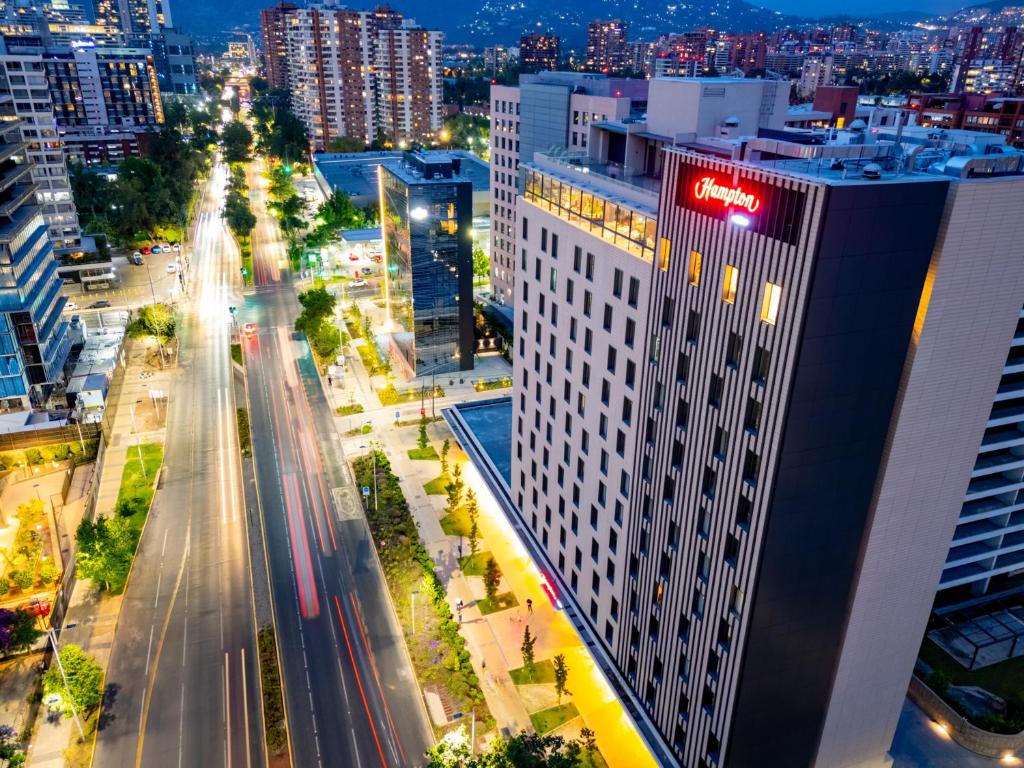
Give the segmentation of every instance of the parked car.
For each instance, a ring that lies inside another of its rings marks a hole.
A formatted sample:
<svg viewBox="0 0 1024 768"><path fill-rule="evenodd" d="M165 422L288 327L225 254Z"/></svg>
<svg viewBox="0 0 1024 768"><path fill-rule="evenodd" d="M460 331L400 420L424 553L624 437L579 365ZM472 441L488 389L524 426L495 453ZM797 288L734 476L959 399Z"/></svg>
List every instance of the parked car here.
<svg viewBox="0 0 1024 768"><path fill-rule="evenodd" d="M78 307L77 303L72 301L67 301L64 307L64 311L71 312L77 311Z"/></svg>
<svg viewBox="0 0 1024 768"><path fill-rule="evenodd" d="M98 300L90 304L88 308L93 309L98 309L107 308L111 307L111 302L107 300Z"/></svg>
<svg viewBox="0 0 1024 768"><path fill-rule="evenodd" d="M175 252L180 252L181 248L180 244L176 243L175 243L171 245L171 249Z"/></svg>
<svg viewBox="0 0 1024 768"><path fill-rule="evenodd" d="M364 287L368 285L368 282L364 279L357 279L350 283L350 286L353 288Z"/></svg>
<svg viewBox="0 0 1024 768"><path fill-rule="evenodd" d="M142 254L147 255L151 253L153 249L149 246L143 246L139 249Z"/></svg>
<svg viewBox="0 0 1024 768"><path fill-rule="evenodd" d="M151 249L152 253L157 254L161 253L162 249L160 245L153 245Z"/></svg>
<svg viewBox="0 0 1024 768"><path fill-rule="evenodd" d="M166 270L169 273L176 273L178 270L178 266L175 262L167 263Z"/></svg>
<svg viewBox="0 0 1024 768"><path fill-rule="evenodd" d="M244 324L242 329L245 336L250 337L254 336L257 331L257 327L255 323L248 322Z"/></svg>
<svg viewBox="0 0 1024 768"><path fill-rule="evenodd" d="M355 262L355 261L359 261L360 257L356 254L352 253L348 256L349 260Z"/></svg>
<svg viewBox="0 0 1024 768"><path fill-rule="evenodd" d="M39 616L44 617L50 614L51 610L51 605L49 600L44 598L34 598L18 605L18 610L21 610L33 616Z"/></svg>
<svg viewBox="0 0 1024 768"><path fill-rule="evenodd" d="M381 263L384 257L380 254L374 254L370 256L371 260L377 263Z"/></svg>
<svg viewBox="0 0 1024 768"><path fill-rule="evenodd" d="M130 263L136 266L140 266L144 264L143 256L138 252L134 252L130 258Z"/></svg>

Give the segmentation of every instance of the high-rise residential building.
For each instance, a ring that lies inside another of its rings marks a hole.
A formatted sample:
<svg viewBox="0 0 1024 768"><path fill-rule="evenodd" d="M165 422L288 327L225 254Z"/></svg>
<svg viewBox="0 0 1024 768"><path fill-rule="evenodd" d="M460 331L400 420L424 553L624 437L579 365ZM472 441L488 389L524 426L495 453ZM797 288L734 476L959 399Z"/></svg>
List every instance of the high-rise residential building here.
<svg viewBox="0 0 1024 768"><path fill-rule="evenodd" d="M406 377L420 377L473 369L475 349L472 274L472 181L461 175L461 159L444 151L406 152L401 162L385 162L378 166L381 203L382 238L385 244L386 310L393 329L388 338L393 357Z"/></svg>
<svg viewBox="0 0 1024 768"><path fill-rule="evenodd" d="M952 91L957 92L963 91L968 68L973 61L978 58L984 48L985 38L984 29L979 26L973 26L963 34L958 42L959 56L957 67L954 73Z"/></svg>
<svg viewBox="0 0 1024 768"><path fill-rule="evenodd" d="M285 34L288 14L298 7L292 3L283 1L273 7L260 9L260 18L263 46L264 71L271 89L282 90L288 88L287 52Z"/></svg>
<svg viewBox="0 0 1024 768"><path fill-rule="evenodd" d="M741 69L745 74L755 70L762 70L766 68L768 45L768 37L766 33L760 32L752 34L741 35L736 38L733 45L731 67Z"/></svg>
<svg viewBox="0 0 1024 768"><path fill-rule="evenodd" d="M106 127L156 127L164 122L158 77L152 51L147 48L133 48L99 46L68 49L44 50L42 55L57 123L62 129Z"/></svg>
<svg viewBox="0 0 1024 768"><path fill-rule="evenodd" d="M13 101L10 106L19 123L26 161L31 164L36 200L47 226L49 239L57 250L72 250L80 243L81 231L70 185L63 142L59 134L47 81L47 72L40 53L9 53L0 41L0 78L9 86Z"/></svg>
<svg viewBox="0 0 1024 768"><path fill-rule="evenodd" d="M653 72L653 64L657 51L656 43L642 40L627 41L627 68L632 76L638 76L651 77Z"/></svg>
<svg viewBox="0 0 1024 768"><path fill-rule="evenodd" d="M596 20L589 23L588 28L585 67L588 71L609 74L621 74L629 68L629 59L627 41L628 23L615 18L614 20Z"/></svg>
<svg viewBox="0 0 1024 768"><path fill-rule="evenodd" d="M558 66L560 43L560 38L550 33L531 32L523 35L520 39L519 54L521 72L530 73L546 70L556 70Z"/></svg>
<svg viewBox="0 0 1024 768"><path fill-rule="evenodd" d="M10 81L6 67L0 69L0 147L0 233L0 411L23 410L42 405L48 400L55 384L61 383L70 344L67 324L60 315L67 300L60 295L60 281L46 225L36 201L36 185L32 178L32 164L27 161L12 90L17 81Z"/></svg>
<svg viewBox="0 0 1024 768"><path fill-rule="evenodd" d="M834 59L832 55L809 55L804 60L801 70L800 78L797 87L798 92L803 96L813 98L816 90L820 86L832 84Z"/></svg>
<svg viewBox="0 0 1024 768"><path fill-rule="evenodd" d="M908 97L907 107L914 111L917 124L934 128L961 129L1003 135L1011 146L1024 149L1024 97L1005 97L1001 95L963 92L942 94L913 94Z"/></svg>
<svg viewBox="0 0 1024 768"><path fill-rule="evenodd" d="M637 79L612 79L603 75L568 72L541 72L536 75L521 75L518 86L491 86L490 139L492 179L491 188L491 220L492 224L490 276L494 301L510 306L514 303L515 265L518 257L516 219L516 201L521 179L520 161L530 161L535 151L561 147L574 152L584 151L587 146L591 123L606 120L621 120L633 113L640 113L646 103L648 81Z"/></svg>
<svg viewBox="0 0 1024 768"><path fill-rule="evenodd" d="M334 137L349 136L369 143L378 137L394 145L435 139L441 127L441 61L442 33L424 29L384 5L370 12L315 6L284 12L284 62L294 112L304 122L314 149L323 151ZM268 55L267 64L270 75L272 58Z"/></svg>
<svg viewBox="0 0 1024 768"><path fill-rule="evenodd" d="M612 662L617 687L662 764L744 766L764 763L839 768L884 763L944 561L1020 319L1024 280L1018 252L1005 246L1024 237L1024 222L1009 221L1024 202L1024 161L1011 150L989 154L925 129L896 129L839 131L833 140L781 130L788 102L788 82L717 79L651 81L646 120L592 123L587 160L541 151L521 164L526 186L518 205L515 324L520 334L514 362L511 496L524 528L544 555L542 566L599 653ZM906 145L917 143L929 151L920 168L907 161ZM980 209L1007 221L1008 231L993 231Z"/></svg>
<svg viewBox="0 0 1024 768"><path fill-rule="evenodd" d="M1005 61L1001 59L975 59L969 64L963 65L963 91L967 93L998 94L1012 94L1017 90L1018 69L1018 63L1014 61Z"/></svg>
<svg viewBox="0 0 1024 768"><path fill-rule="evenodd" d="M442 110L442 51L443 33L422 28L409 21L398 27L388 27L378 30L375 48L375 124L372 136L381 135L392 144L398 146L405 142L436 140L443 123Z"/></svg>
<svg viewBox="0 0 1024 768"><path fill-rule="evenodd" d="M485 48L483 56L484 63L484 67L491 75L495 75L511 63L514 59L513 53L516 49L510 49L505 46L499 45Z"/></svg>

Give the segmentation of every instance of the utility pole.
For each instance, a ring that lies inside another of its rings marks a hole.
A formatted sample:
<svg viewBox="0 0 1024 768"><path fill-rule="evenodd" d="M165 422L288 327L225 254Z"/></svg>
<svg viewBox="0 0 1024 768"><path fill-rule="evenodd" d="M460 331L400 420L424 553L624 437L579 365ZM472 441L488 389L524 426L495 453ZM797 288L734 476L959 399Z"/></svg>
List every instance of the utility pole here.
<svg viewBox="0 0 1024 768"><path fill-rule="evenodd" d="M66 690L68 694L67 701L70 708L80 736L80 740L84 742L85 738L84 730L78 714L71 697L70 688L62 663L59 650L57 644L55 631L52 627L47 629L47 634L54 652L55 658Z"/></svg>

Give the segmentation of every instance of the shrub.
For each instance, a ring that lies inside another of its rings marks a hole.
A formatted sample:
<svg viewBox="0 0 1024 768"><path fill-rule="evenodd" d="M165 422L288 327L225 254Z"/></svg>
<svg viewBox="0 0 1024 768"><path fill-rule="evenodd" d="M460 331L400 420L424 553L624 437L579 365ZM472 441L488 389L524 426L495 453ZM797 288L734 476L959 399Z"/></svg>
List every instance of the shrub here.
<svg viewBox="0 0 1024 768"><path fill-rule="evenodd" d="M44 463L42 452L37 448L29 448L24 451L26 462L31 466L36 466Z"/></svg>
<svg viewBox="0 0 1024 768"><path fill-rule="evenodd" d="M0 596L7 595L10 590L10 583L9 578L5 576L0 578Z"/></svg>
<svg viewBox="0 0 1024 768"><path fill-rule="evenodd" d="M35 575L32 569L27 568L10 572L10 578L19 589L23 591L29 590L35 584Z"/></svg>

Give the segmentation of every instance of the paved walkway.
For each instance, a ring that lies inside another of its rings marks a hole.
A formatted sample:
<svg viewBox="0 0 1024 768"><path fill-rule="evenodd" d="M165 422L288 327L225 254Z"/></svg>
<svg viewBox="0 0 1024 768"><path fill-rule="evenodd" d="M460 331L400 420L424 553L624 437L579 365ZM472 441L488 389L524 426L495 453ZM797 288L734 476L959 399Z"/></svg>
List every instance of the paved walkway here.
<svg viewBox="0 0 1024 768"><path fill-rule="evenodd" d="M396 410L404 421L419 418L420 402L383 407L375 395L373 384L357 354L347 352L348 370L343 382L335 381L330 395L334 404L360 403L365 412L348 417L336 417L336 425L345 440L346 456L358 455L368 442L380 443L398 477L422 539L448 589L453 615L458 598L464 601L462 630L486 700L500 731L508 734L533 729L529 713L557 704L552 685L515 686L508 671L523 666L520 648L526 624L536 637L535 656L538 662L563 653L570 671L567 688L574 693L562 701L575 704L581 715L553 732L574 739L584 724L595 732L599 748L609 765L642 768L656 764L569 620L553 608L540 586L541 576L479 476L457 447L457 443L444 422L432 423L428 429L432 444L439 449L446 436L452 443L451 462L461 462L467 488L473 488L480 503L481 551L490 551L504 574L499 592L513 592L521 607L482 616L475 602L486 595L481 577L466 577L458 567L459 538L446 535L439 524L446 497L426 494L423 484L440 474L439 461L410 461L406 451L414 446L419 432L415 426L394 427ZM447 395L433 403L436 414L451 403L504 396L509 390L476 391L471 376L461 385L450 386L446 375L439 380ZM373 424L372 434L344 438L346 432L368 422ZM533 615L527 615L526 599L533 600ZM429 416L432 406L427 399L424 407Z"/></svg>
<svg viewBox="0 0 1024 768"><path fill-rule="evenodd" d="M947 735L940 732L928 716L907 697L904 704L890 752L893 759L893 768L994 768L1001 765L1020 765L1020 759L1015 762L1005 762L975 754L956 743Z"/></svg>

